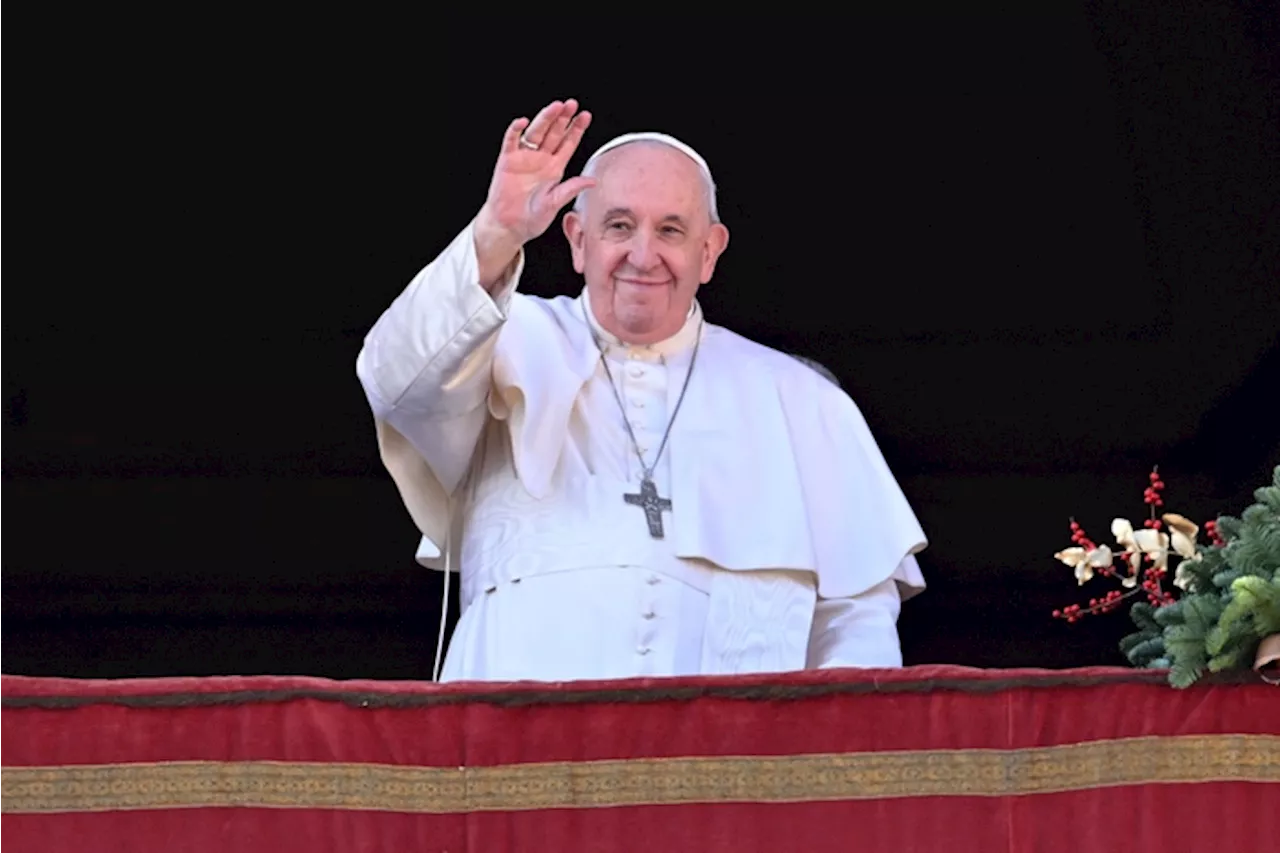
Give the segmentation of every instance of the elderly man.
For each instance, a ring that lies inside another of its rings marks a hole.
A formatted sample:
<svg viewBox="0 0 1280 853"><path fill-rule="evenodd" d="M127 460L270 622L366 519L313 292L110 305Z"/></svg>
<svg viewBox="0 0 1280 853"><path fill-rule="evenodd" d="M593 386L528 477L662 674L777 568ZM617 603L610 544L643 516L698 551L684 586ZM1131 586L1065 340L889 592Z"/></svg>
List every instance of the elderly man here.
<svg viewBox="0 0 1280 853"><path fill-rule="evenodd" d="M418 559L429 567L460 571L462 612L444 663L444 680L562 680L779 671L838 666L890 667L902 665L896 623L902 599L925 587L914 557L926 539L855 405L838 387L801 362L704 321L696 296L728 244L710 171L696 151L663 134L629 134L601 147L578 178L563 175L592 118L571 99L512 122L505 132L485 204L451 244L414 278L368 333L356 370L372 408L382 457L423 537ZM579 298L541 299L518 293L526 243L543 233L571 201L562 223L575 269L586 281Z"/></svg>

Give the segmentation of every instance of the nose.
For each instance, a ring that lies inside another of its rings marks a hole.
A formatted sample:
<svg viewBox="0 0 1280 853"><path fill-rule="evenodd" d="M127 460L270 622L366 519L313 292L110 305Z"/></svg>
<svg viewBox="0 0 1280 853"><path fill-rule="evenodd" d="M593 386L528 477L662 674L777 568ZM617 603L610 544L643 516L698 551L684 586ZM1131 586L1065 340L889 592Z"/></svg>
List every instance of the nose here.
<svg viewBox="0 0 1280 853"><path fill-rule="evenodd" d="M640 271L647 271L653 269L659 262L659 257L654 244L654 237L643 229L638 229L630 241L628 260L631 266Z"/></svg>

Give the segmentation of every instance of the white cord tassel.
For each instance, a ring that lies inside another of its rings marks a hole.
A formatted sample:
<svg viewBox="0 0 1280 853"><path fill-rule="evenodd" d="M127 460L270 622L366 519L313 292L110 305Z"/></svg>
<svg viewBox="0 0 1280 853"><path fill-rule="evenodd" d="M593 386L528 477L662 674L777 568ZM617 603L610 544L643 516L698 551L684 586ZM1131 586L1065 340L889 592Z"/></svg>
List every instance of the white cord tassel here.
<svg viewBox="0 0 1280 853"><path fill-rule="evenodd" d="M439 682L443 656L449 601L451 566L451 547L452 515L451 511L449 515L450 521L446 528L444 547L444 578L441 613L432 680Z"/></svg>

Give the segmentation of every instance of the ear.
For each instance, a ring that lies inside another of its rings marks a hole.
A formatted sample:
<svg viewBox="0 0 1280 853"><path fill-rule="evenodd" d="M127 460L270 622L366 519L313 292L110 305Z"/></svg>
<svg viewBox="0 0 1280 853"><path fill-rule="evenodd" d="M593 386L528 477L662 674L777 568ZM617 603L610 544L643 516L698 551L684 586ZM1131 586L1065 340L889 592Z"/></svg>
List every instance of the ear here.
<svg viewBox="0 0 1280 853"><path fill-rule="evenodd" d="M712 226L704 244L700 282L705 285L712 277L718 259L726 249L729 241L729 233L727 227L720 223L716 223Z"/></svg>
<svg viewBox="0 0 1280 853"><path fill-rule="evenodd" d="M574 270L579 274L583 274L585 269L584 258L584 249L585 233L580 215L575 210L569 210L562 219L562 228L570 247Z"/></svg>

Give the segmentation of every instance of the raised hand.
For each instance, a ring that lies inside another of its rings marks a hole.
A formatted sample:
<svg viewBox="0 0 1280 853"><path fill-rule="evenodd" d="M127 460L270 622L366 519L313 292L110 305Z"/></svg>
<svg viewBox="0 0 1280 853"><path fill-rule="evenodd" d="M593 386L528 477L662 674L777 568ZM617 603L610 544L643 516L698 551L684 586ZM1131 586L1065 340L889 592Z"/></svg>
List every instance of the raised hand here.
<svg viewBox="0 0 1280 853"><path fill-rule="evenodd" d="M581 192L595 184L594 179L579 177L563 180L565 169L591 121L591 113L579 110L577 100L553 101L542 109L532 121L522 117L513 121L505 133L485 203L476 219L476 238L482 281L487 287L525 243L544 233L562 208Z"/></svg>

